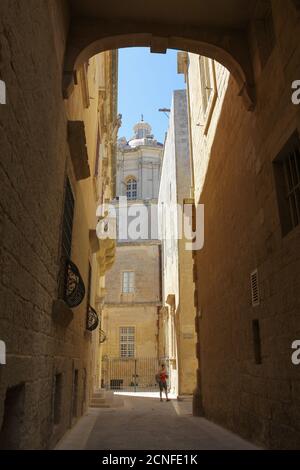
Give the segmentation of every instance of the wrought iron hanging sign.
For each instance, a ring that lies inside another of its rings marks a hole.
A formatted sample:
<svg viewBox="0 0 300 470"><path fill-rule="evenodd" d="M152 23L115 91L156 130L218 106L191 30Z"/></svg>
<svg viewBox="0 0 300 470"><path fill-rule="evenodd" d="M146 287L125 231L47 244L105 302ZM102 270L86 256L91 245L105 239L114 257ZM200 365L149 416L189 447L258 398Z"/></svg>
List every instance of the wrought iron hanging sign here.
<svg viewBox="0 0 300 470"><path fill-rule="evenodd" d="M70 308L77 307L83 301L85 294L85 286L79 271L77 267L71 260L66 260L65 283L65 292L64 299L67 304Z"/></svg>
<svg viewBox="0 0 300 470"><path fill-rule="evenodd" d="M99 318L97 313L96 310L89 305L87 315L87 320L86 329L89 331L93 331L98 327L99 323Z"/></svg>

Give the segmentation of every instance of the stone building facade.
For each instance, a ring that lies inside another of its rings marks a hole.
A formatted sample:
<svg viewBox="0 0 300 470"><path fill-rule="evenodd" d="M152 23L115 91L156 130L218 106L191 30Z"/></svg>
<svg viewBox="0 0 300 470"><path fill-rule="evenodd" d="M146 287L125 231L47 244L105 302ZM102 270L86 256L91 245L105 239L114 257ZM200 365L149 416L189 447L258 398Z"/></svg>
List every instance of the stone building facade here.
<svg viewBox="0 0 300 470"><path fill-rule="evenodd" d="M170 361L170 372L171 390L177 395L192 395L194 391L196 382L196 357L195 350L196 340L194 320L197 313L192 299L194 294L193 273L193 253L187 249L184 233L182 229L183 213L185 203L190 203L191 208L194 202L190 200L191 178L191 164L189 146L189 136L187 102L187 95L185 90L178 90L173 92L173 99L169 122L169 127L165 143L159 197L159 224L162 243L162 281L163 305L160 315L160 355L168 357ZM177 213L177 206L181 209L181 213Z"/></svg>
<svg viewBox="0 0 300 470"><path fill-rule="evenodd" d="M215 61L193 54L181 55L179 69L185 72L189 93L189 110L194 176L193 181L195 202L205 204L205 248L196 254L195 263L197 269L196 294L199 368L198 373L198 387L195 393L195 411L269 448L300 448L299 409L300 368L292 364L292 345L299 335L300 283L300 213L299 171L300 167L300 108L292 103L292 83L300 77L299 44L300 24L292 2L274 1L261 21L253 24L249 32L256 87L256 106L253 112L246 112L241 102L236 97L236 84L226 69Z"/></svg>
<svg viewBox="0 0 300 470"><path fill-rule="evenodd" d="M142 201L146 201L157 200L158 195L161 167L161 162L162 144L158 143L152 134L151 126L147 123L143 119L134 126L134 135L128 143L125 137L118 139L117 171L116 180L116 194L118 197L123 196L127 196L129 200ZM135 195L127 194L127 188L129 180L137 183Z"/></svg>
<svg viewBox="0 0 300 470"><path fill-rule="evenodd" d="M158 315L161 304L161 273L160 269L161 257L161 248L157 232L157 202L162 160L162 145L153 138L150 125L142 120L134 126L134 137L128 142L124 137L118 140L117 171L116 177L117 197L113 204L117 212L118 237L115 264L107 276L107 293L103 313L103 328L107 337L102 349L102 386L108 388L131 389L134 384L133 375L137 376L136 385L143 389L155 387L155 373L158 366ZM140 217L140 212L146 209L146 220L142 221L136 237L131 231L131 224ZM120 213L124 197L126 201L127 234L123 231ZM139 369L134 372L134 366ZM154 207L153 214L150 207ZM137 360L136 366L133 359Z"/></svg>
<svg viewBox="0 0 300 470"><path fill-rule="evenodd" d="M85 411L94 388L98 386L99 352L99 329L90 332L101 312L100 277L105 275L106 255L101 258L102 265L98 265L99 242L95 236L97 204L110 197L113 190L114 154L119 121L117 114L117 52L105 52L92 58L77 70L76 84L69 99L63 101L61 89L62 70L68 27L68 17L63 2L8 2L2 2L0 6L1 40L1 76L7 85L7 104L0 108L0 140L1 152L0 175L1 278L0 339L6 346L6 364L0 364L0 449L43 449L51 447Z"/></svg>

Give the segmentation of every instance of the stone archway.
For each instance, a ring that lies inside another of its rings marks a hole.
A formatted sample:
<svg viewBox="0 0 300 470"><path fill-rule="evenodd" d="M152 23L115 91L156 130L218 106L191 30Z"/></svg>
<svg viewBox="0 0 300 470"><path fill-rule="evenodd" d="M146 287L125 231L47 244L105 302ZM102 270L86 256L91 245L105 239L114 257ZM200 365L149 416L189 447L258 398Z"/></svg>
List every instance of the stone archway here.
<svg viewBox="0 0 300 470"><path fill-rule="evenodd" d="M255 103L255 96L254 77L251 58L246 29L223 28L207 27L203 28L179 25L169 25L112 21L98 19L72 18L66 51L64 68L63 87L63 95L66 100L72 92L77 69L92 56L102 51L128 47L150 47L151 52L165 53L168 48L191 52L209 57L224 65L232 74L238 86L239 94L243 99L246 109L250 111L254 109Z"/></svg>

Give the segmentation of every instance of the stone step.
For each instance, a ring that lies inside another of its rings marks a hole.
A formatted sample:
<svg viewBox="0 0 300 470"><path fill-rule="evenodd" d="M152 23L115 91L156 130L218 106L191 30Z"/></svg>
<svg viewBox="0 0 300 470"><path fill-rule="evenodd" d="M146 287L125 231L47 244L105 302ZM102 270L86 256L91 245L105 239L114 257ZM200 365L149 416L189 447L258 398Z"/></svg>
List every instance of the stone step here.
<svg viewBox="0 0 300 470"><path fill-rule="evenodd" d="M108 393L108 395L104 394L105 395L98 398L99 397L93 395L90 405L91 408L109 408L120 407L124 406L124 401L122 398L113 396L113 393Z"/></svg>
<svg viewBox="0 0 300 470"><path fill-rule="evenodd" d="M99 389L100 390L95 390L93 394L93 397L101 398L104 397L107 399L113 399L114 394L113 393L112 391L108 391Z"/></svg>
<svg viewBox="0 0 300 470"><path fill-rule="evenodd" d="M179 401L192 402L193 400L193 396L191 395L178 395L177 397L177 401Z"/></svg>
<svg viewBox="0 0 300 470"><path fill-rule="evenodd" d="M110 408L111 406L111 404L105 403L100 403L102 404L96 403L93 402L93 400L90 404L90 407L93 408Z"/></svg>
<svg viewBox="0 0 300 470"><path fill-rule="evenodd" d="M93 395L91 402L95 404L100 404L98 405L109 402L103 397L102 398L94 397Z"/></svg>
<svg viewBox="0 0 300 470"><path fill-rule="evenodd" d="M92 402L90 403L90 407L93 408L119 408L124 406L124 403L120 401L115 401L117 402L108 403L104 403L100 404Z"/></svg>
<svg viewBox="0 0 300 470"><path fill-rule="evenodd" d="M103 398L106 396L103 392L94 392L92 396L94 397Z"/></svg>

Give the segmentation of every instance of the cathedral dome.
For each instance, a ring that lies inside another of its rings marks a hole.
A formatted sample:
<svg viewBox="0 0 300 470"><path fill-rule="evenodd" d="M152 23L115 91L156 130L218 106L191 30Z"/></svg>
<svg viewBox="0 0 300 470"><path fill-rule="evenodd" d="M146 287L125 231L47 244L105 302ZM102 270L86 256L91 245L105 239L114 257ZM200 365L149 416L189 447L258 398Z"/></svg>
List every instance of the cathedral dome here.
<svg viewBox="0 0 300 470"><path fill-rule="evenodd" d="M143 116L142 115L141 121L136 124L133 129L135 134L132 139L128 142L128 145L132 148L145 145L152 145L156 146L157 145L157 141L155 140L153 135L151 134L152 130L151 125L146 122L143 120Z"/></svg>

